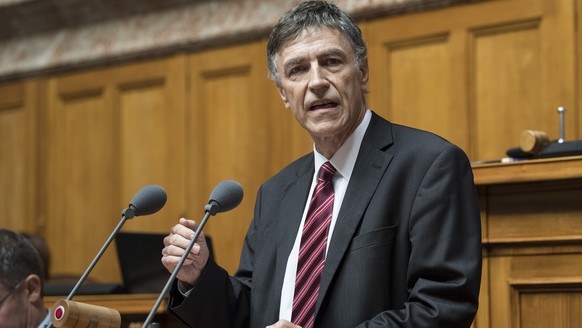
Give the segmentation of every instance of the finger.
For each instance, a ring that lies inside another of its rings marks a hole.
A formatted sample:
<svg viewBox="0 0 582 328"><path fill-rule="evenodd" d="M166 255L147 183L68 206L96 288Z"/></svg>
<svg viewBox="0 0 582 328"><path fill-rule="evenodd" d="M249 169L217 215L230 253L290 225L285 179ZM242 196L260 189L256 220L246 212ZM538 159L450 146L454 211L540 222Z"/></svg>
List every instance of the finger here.
<svg viewBox="0 0 582 328"><path fill-rule="evenodd" d="M195 221L184 218L181 218L179 222L182 225L186 227L192 231L192 234L188 237L191 238L194 236L196 231L199 227L198 225ZM204 232L200 230L200 233L197 239L197 241L201 241L201 239L204 240ZM185 234L184 230L179 230L184 232Z"/></svg>
<svg viewBox="0 0 582 328"><path fill-rule="evenodd" d="M184 252L185 250L179 247L173 246L175 245L169 245L171 246L164 247L162 250L162 259L167 258L169 262L170 261L174 261L177 262L184 256ZM191 251L186 257L185 264L191 263L191 262L195 261L199 251L199 246L196 254Z"/></svg>
<svg viewBox="0 0 582 328"><path fill-rule="evenodd" d="M178 233L172 233L165 237L164 238L164 246L166 247L174 245L183 249L187 249L186 248L190 241L190 237L188 236L186 237Z"/></svg>
<svg viewBox="0 0 582 328"><path fill-rule="evenodd" d="M182 257L185 251L185 248L182 248L178 246L172 245L171 245L164 247L162 250L162 256ZM199 255L201 247L197 244L194 244L190 252L187 257L187 259L192 260L194 260L195 256Z"/></svg>
<svg viewBox="0 0 582 328"><path fill-rule="evenodd" d="M185 218L180 218L179 223L184 226L189 228L194 231L196 230L198 226L194 220L190 220Z"/></svg>
<svg viewBox="0 0 582 328"><path fill-rule="evenodd" d="M165 256L163 257L162 257L161 261L165 268L171 273L174 271L181 259L180 257L170 256ZM186 260L183 264L182 268L188 267L189 266L193 264L194 262L190 260Z"/></svg>
<svg viewBox="0 0 582 328"><path fill-rule="evenodd" d="M267 328L301 328L301 327L290 322L286 320L280 320L271 325L266 327Z"/></svg>
<svg viewBox="0 0 582 328"><path fill-rule="evenodd" d="M179 224L177 224L172 227L170 231L170 235L179 235L186 239L190 240L193 236L195 234L196 226L195 224L191 227L185 225Z"/></svg>

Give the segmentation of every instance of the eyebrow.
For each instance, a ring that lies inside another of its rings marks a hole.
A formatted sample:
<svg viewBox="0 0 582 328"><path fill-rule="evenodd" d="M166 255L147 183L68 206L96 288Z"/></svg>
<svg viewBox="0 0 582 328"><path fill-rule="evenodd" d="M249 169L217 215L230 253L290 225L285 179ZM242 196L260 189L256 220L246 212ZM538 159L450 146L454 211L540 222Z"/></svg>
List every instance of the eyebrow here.
<svg viewBox="0 0 582 328"><path fill-rule="evenodd" d="M292 67L302 63L305 60L300 57L294 57L284 63L283 67L283 71L286 72Z"/></svg>
<svg viewBox="0 0 582 328"><path fill-rule="evenodd" d="M347 57L346 53L342 49L333 47L335 48L324 49L323 51L317 53L316 57L327 57L338 56L343 58ZM296 65L300 64L305 61L303 57L295 57L290 59L283 64L283 71L285 72L290 68Z"/></svg>
<svg viewBox="0 0 582 328"><path fill-rule="evenodd" d="M320 56L327 57L336 56L343 57L347 57L346 53L342 50L338 48L329 48L331 49L326 49L317 55Z"/></svg>

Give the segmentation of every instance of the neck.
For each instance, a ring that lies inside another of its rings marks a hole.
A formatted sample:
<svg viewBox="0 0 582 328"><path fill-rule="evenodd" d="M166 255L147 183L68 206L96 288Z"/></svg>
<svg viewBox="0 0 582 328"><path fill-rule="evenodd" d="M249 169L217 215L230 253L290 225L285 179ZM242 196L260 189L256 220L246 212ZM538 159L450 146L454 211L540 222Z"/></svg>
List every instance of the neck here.
<svg viewBox="0 0 582 328"><path fill-rule="evenodd" d="M341 148L346 139L340 140L323 140L319 139L321 140L315 141L315 147L319 153L329 160L330 159L334 156L337 151Z"/></svg>
<svg viewBox="0 0 582 328"><path fill-rule="evenodd" d="M41 310L35 310L35 312L34 316L31 321L32 326L30 327L34 328L38 327L43 321L45 318L49 310L43 307L43 309Z"/></svg>
<svg viewBox="0 0 582 328"><path fill-rule="evenodd" d="M316 148L318 152L328 159L331 159L335 154L343 145L346 141L353 133L361 123L364 117L365 111L363 111L360 116L353 124L345 133L341 133L330 136L318 136L312 135L312 138L315 144L315 148Z"/></svg>

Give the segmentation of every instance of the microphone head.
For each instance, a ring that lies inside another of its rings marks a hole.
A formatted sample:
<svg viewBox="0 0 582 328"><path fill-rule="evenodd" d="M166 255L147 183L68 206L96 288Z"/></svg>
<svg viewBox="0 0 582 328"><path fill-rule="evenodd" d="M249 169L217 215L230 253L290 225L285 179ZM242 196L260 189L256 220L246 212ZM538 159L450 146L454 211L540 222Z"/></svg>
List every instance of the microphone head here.
<svg viewBox="0 0 582 328"><path fill-rule="evenodd" d="M212 215L217 214L215 213L225 212L235 208L241 203L243 196L243 190L241 185L237 181L231 180L225 180L218 184L211 193L209 200L209 204L213 204L211 212Z"/></svg>
<svg viewBox="0 0 582 328"><path fill-rule="evenodd" d="M165 204L167 199L167 195L164 189L157 185L148 185L139 190L135 195L130 202L129 206L134 209L135 216L148 215L155 213L161 209Z"/></svg>

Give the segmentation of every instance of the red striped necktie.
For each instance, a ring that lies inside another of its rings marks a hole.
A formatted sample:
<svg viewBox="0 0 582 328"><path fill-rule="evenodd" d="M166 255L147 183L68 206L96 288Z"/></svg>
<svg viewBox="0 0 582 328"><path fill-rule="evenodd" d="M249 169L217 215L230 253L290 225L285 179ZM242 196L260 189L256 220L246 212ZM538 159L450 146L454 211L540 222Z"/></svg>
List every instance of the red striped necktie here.
<svg viewBox="0 0 582 328"><path fill-rule="evenodd" d="M299 252L292 312L292 322L304 328L312 328L314 324L315 307L320 286L320 279L324 266L328 232L332 217L334 198L334 192L332 180L336 170L329 161L323 164L318 173L318 179L304 224Z"/></svg>

